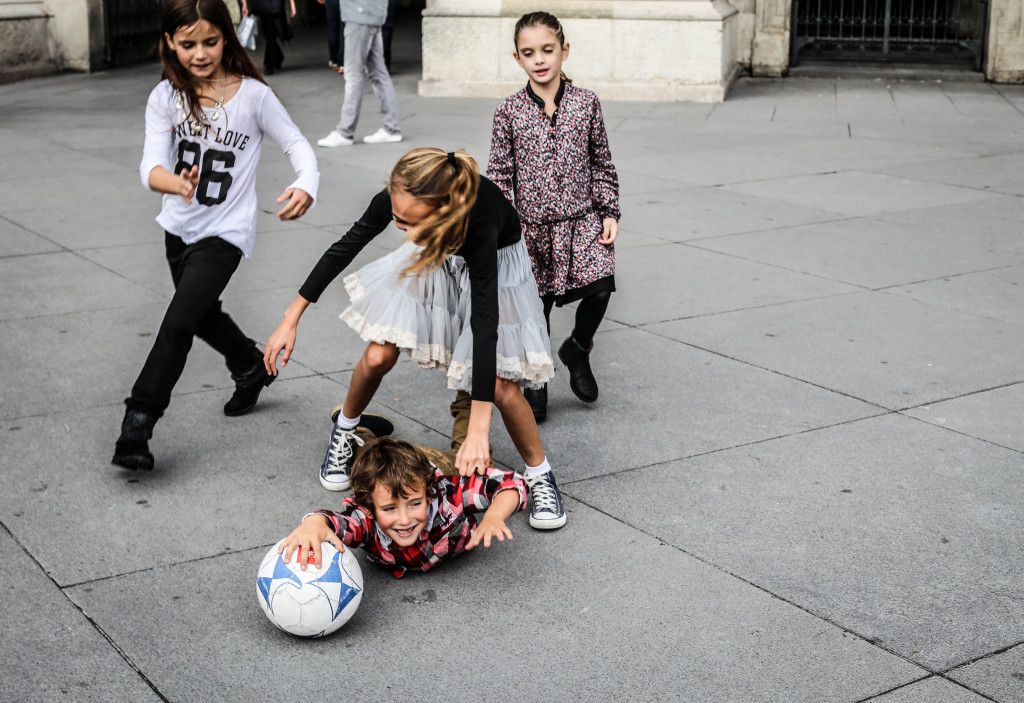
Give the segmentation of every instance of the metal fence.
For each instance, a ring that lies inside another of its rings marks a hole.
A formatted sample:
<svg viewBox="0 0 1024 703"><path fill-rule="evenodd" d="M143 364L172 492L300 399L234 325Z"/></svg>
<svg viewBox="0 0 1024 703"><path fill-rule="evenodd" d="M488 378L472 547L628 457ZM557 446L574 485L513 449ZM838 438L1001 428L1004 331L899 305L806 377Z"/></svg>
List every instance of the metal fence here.
<svg viewBox="0 0 1024 703"><path fill-rule="evenodd" d="M793 36L791 48L791 65L795 65L803 58L850 60L920 61L970 65L975 70L982 69L989 0L793 0Z"/></svg>

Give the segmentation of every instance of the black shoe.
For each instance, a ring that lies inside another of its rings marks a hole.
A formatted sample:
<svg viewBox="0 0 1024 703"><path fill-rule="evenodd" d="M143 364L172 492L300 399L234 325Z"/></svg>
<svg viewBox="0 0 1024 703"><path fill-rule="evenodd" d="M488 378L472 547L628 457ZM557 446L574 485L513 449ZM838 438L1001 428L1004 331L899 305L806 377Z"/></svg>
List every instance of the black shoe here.
<svg viewBox="0 0 1024 703"><path fill-rule="evenodd" d="M535 389L528 388L523 390L524 395L529 404L536 422L538 423L542 422L546 419L547 409L547 384L544 384L541 388Z"/></svg>
<svg viewBox="0 0 1024 703"><path fill-rule="evenodd" d="M115 445L115 452L110 463L132 470L152 470L154 466L154 458L148 447L148 441L152 436L152 432L158 417L141 411L128 408L122 423L121 433Z"/></svg>
<svg viewBox="0 0 1024 703"><path fill-rule="evenodd" d="M558 356L568 369L570 376L569 382L571 390L581 401L592 403L598 399L598 387L589 363L589 356L593 346L592 341L589 348L585 349L578 344L572 336L565 340L559 349Z"/></svg>
<svg viewBox="0 0 1024 703"><path fill-rule="evenodd" d="M393 423L387 418L383 416L371 413L363 413L358 426L363 427L370 431L374 436L378 438L391 435L394 430ZM331 419L335 424L343 406L339 405L334 408L331 413Z"/></svg>
<svg viewBox="0 0 1024 703"><path fill-rule="evenodd" d="M236 383L236 388L231 398L224 406L224 414L231 417L239 416L249 413L255 406L261 391L275 380L276 376L267 373L262 357L249 371L239 375L231 375Z"/></svg>

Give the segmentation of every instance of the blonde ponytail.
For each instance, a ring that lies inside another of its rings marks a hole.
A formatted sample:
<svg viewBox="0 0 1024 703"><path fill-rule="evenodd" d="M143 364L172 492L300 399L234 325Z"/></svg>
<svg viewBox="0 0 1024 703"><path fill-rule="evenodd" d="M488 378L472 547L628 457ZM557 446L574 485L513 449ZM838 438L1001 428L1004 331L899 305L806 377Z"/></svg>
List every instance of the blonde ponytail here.
<svg viewBox="0 0 1024 703"><path fill-rule="evenodd" d="M462 246L466 237L470 212L475 202L479 186L479 171L476 161L465 152L445 152L436 148L425 147L412 150L400 159L392 171L387 184L388 192L404 191L419 201L434 208L433 212L409 230L410 239L422 247L420 257L404 271L404 275L415 275L439 268L446 258Z"/></svg>

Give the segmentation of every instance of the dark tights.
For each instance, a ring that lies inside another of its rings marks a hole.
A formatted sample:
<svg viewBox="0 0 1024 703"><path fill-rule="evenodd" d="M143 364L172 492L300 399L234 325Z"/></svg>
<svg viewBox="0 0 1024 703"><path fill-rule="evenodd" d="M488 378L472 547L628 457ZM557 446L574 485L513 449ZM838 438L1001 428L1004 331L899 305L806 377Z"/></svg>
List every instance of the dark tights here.
<svg viewBox="0 0 1024 703"><path fill-rule="evenodd" d="M596 292L580 300L576 312L574 329L572 335L578 344L585 349L589 349L598 328L603 319L610 299L611 291L604 290ZM544 312L549 334L550 334L550 312L556 300L552 294L542 296Z"/></svg>

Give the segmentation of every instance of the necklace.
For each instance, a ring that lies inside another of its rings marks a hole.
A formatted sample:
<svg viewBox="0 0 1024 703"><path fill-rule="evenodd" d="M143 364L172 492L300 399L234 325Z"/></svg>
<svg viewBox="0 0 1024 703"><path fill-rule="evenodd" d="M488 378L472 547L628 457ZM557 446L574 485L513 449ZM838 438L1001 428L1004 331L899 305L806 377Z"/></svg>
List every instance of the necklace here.
<svg viewBox="0 0 1024 703"><path fill-rule="evenodd" d="M221 81L221 90L222 94L215 102L211 109L212 113L209 116L210 120L215 122L219 120L220 115L218 111L222 111L225 98L223 91L228 82L227 77ZM175 102L175 108L182 111L183 121L189 121L190 115L184 106L185 102L183 94L178 91ZM202 129L203 124L199 121L190 121L191 126L197 131ZM208 85L214 88L212 80Z"/></svg>

